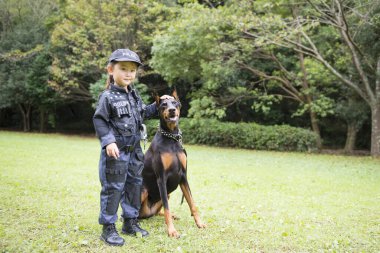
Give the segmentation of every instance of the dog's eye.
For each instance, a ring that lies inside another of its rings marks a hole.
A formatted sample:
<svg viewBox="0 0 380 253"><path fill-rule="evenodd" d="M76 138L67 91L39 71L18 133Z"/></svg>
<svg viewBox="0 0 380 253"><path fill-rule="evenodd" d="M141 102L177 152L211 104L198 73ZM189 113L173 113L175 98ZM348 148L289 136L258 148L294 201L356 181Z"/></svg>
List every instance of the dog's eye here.
<svg viewBox="0 0 380 253"><path fill-rule="evenodd" d="M167 106L167 102L165 102L161 104L161 106L166 107Z"/></svg>

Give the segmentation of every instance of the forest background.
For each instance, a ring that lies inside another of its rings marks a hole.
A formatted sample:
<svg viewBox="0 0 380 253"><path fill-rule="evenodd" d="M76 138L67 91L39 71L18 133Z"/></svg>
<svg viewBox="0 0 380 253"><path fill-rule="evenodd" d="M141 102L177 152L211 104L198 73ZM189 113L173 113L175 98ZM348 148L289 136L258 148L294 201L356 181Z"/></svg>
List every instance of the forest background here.
<svg viewBox="0 0 380 253"><path fill-rule="evenodd" d="M182 104L182 116L200 120L204 118L218 120L222 122L253 122L263 125L286 125L309 129L315 133L317 148L342 149L350 153L356 149L367 150L374 156L380 156L380 0L243 0L239 1L149 0L116 0L112 1L92 0L0 0L0 128L48 132L93 133L92 117L97 96L104 87L106 76L105 65L110 52L118 48L130 48L139 54L144 64L140 70L137 88L146 103L152 102L151 93L167 94L175 87L180 96Z"/></svg>

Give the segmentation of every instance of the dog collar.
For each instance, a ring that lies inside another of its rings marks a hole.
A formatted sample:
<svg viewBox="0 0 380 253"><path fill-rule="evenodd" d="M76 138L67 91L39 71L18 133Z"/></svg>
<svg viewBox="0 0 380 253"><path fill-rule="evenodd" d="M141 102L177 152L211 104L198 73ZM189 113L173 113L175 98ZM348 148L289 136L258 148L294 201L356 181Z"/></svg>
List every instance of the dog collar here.
<svg viewBox="0 0 380 253"><path fill-rule="evenodd" d="M179 130L178 134L174 134L166 131L164 130L160 127L159 128L160 133L166 137L174 140L180 143L182 147L182 132Z"/></svg>

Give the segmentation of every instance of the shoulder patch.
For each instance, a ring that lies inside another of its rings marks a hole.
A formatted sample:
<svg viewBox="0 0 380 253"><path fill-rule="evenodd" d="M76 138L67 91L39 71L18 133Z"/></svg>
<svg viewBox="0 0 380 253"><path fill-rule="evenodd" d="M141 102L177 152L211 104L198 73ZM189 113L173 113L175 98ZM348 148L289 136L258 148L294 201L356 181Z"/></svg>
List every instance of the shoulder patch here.
<svg viewBox="0 0 380 253"><path fill-rule="evenodd" d="M103 91L102 94L109 95L110 94L110 90L107 89Z"/></svg>
<svg viewBox="0 0 380 253"><path fill-rule="evenodd" d="M102 98L104 100L106 98L108 99L110 95L110 90L105 90L103 91L99 94L98 98L99 102Z"/></svg>

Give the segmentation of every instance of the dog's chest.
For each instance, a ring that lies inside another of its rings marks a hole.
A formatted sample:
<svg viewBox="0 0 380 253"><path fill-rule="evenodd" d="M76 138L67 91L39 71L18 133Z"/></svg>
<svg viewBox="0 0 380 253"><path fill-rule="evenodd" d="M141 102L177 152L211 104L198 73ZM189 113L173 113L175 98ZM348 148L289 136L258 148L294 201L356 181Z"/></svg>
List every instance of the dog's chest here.
<svg viewBox="0 0 380 253"><path fill-rule="evenodd" d="M165 171L166 176L167 180L167 188L169 193L175 190L181 181L183 177L184 177L186 172L184 167L181 161L178 157L174 157L171 166L168 167Z"/></svg>
<svg viewBox="0 0 380 253"><path fill-rule="evenodd" d="M182 152L175 153L171 152L164 152L160 154L160 155L164 171L168 173L180 173L186 170L186 164L187 160L186 159L186 155Z"/></svg>

